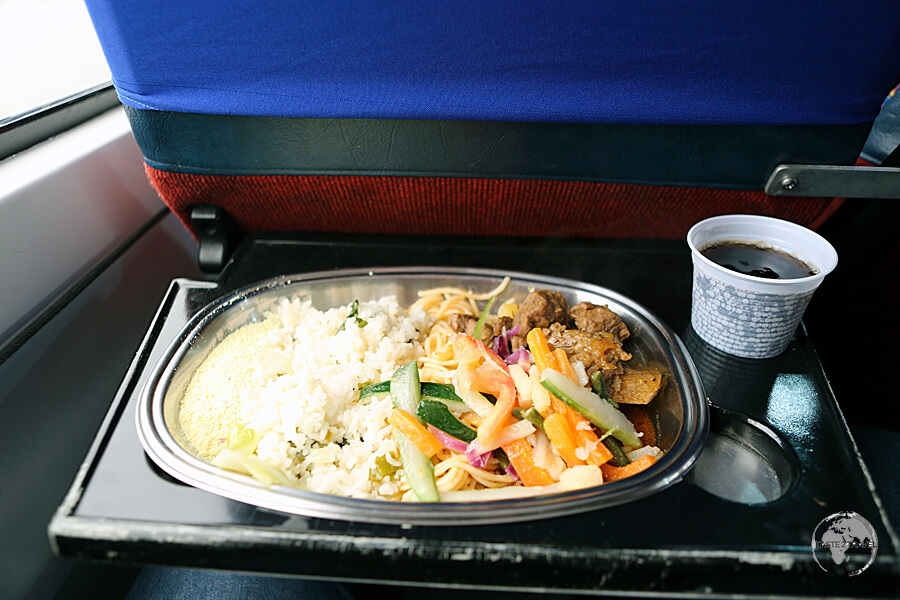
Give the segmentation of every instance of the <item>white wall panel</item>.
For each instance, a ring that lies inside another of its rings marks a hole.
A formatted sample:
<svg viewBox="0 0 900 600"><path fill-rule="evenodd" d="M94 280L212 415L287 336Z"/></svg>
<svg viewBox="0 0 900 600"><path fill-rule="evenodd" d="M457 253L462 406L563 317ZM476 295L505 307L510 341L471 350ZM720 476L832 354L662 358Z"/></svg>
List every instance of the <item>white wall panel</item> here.
<svg viewBox="0 0 900 600"><path fill-rule="evenodd" d="M0 162L0 345L7 341L32 318L89 269L143 226L165 207L147 180L141 154L122 110L118 107L42 144Z"/></svg>

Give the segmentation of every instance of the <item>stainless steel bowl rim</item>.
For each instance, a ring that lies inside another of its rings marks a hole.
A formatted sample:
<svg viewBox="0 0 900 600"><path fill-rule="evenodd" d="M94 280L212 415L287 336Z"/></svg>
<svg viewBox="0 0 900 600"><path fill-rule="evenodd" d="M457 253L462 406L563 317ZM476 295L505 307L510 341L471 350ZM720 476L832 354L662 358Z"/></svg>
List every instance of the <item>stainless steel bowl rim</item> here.
<svg viewBox="0 0 900 600"><path fill-rule="evenodd" d="M465 525L512 522L557 517L615 506L655 494L680 481L694 463L705 443L709 425L708 406L697 371L683 343L671 329L652 313L625 296L601 286L555 277L505 270L419 266L339 270L286 275L264 280L229 293L199 310L184 327L155 367L138 399L136 414L136 426L140 442L148 456L164 471L180 481L220 496L260 507L308 517L401 525ZM362 278L410 278L424 276L499 280L508 276L515 283L544 287L573 289L621 304L640 316L644 325L650 325L668 348L681 380L684 416L680 433L672 446L653 468L620 481L591 488L518 499L463 503L411 503L349 498L282 486L265 486L248 476L220 469L192 455L177 442L166 425L163 405L168 383L198 332L238 303L250 300L262 293L316 283L338 282Z"/></svg>

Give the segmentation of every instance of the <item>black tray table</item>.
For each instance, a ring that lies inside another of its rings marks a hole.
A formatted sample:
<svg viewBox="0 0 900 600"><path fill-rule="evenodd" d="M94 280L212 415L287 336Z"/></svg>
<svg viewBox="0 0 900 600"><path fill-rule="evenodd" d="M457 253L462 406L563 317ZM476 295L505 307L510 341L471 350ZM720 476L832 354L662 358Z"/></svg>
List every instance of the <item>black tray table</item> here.
<svg viewBox="0 0 900 600"><path fill-rule="evenodd" d="M801 326L786 353L761 362L729 357L706 346L690 329L691 259L684 242L652 240L479 239L306 235L257 235L246 237L217 281L174 280L69 494L50 524L50 537L59 555L118 563L184 566L391 584L554 592L657 595L692 594L768 596L897 597L900 593L897 537L884 512L845 423L809 337ZM300 517L239 503L177 482L157 468L145 455L135 430L135 401L153 366L192 315L209 302L237 288L275 275L341 268L426 265L492 268L547 274L601 285L629 296L658 315L683 337L697 365L713 407L713 430L733 410L774 429L784 444L794 480L785 496L770 503L750 504L726 500L686 480L656 495L631 504L573 516L502 525L419 527L367 524ZM836 577L819 568L811 552L812 533L821 520L839 511L856 511L874 525L879 544L876 560L860 577Z"/></svg>

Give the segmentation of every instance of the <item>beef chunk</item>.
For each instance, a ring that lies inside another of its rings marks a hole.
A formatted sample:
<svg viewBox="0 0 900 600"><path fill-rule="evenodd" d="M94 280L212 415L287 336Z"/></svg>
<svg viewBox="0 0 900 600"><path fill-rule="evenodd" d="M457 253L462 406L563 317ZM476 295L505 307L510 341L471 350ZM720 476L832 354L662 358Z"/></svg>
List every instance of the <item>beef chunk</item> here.
<svg viewBox="0 0 900 600"><path fill-rule="evenodd" d="M490 346L496 336L500 335L504 327L508 330L512 327L512 319L508 317L501 317L493 316L486 319L481 332L480 340ZM475 315L455 314L449 321L451 328L458 333L464 333L469 335L473 335L478 319Z"/></svg>
<svg viewBox="0 0 900 600"><path fill-rule="evenodd" d="M557 292L549 290L537 290L528 294L521 304L513 320L513 326L519 326L518 336L524 338L532 328L547 328L553 323L560 323L568 327L573 325L569 312L568 304L563 295Z"/></svg>
<svg viewBox="0 0 900 600"><path fill-rule="evenodd" d="M622 372L614 375L610 380L608 387L611 397L620 404L636 404L641 405L649 403L656 396L660 389L663 381L663 375L658 369L647 366L642 367L625 367Z"/></svg>
<svg viewBox="0 0 900 600"><path fill-rule="evenodd" d="M449 324L454 331L458 333L465 333L471 335L477 322L478 317L467 314L452 314L449 320Z"/></svg>
<svg viewBox="0 0 900 600"><path fill-rule="evenodd" d="M582 302L572 307L570 313L578 330L590 332L607 332L613 335L620 342L629 337L630 333L627 327L620 317L605 305L600 306L587 302Z"/></svg>
<svg viewBox="0 0 900 600"><path fill-rule="evenodd" d="M547 333L548 343L554 348L562 348L571 360L581 360L589 376L599 370L606 376L622 371L618 361L628 361L632 356L623 350L621 346L610 334L603 332L589 332L576 329L566 329L557 324L550 327Z"/></svg>

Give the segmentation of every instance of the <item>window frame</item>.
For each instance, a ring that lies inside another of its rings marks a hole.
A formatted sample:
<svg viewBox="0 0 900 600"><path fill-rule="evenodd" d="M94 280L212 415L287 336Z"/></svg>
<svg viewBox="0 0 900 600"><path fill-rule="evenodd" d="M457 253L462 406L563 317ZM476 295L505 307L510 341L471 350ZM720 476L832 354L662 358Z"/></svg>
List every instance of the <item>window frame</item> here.
<svg viewBox="0 0 900 600"><path fill-rule="evenodd" d="M85 122L120 104L116 91L111 82L106 82L26 112L0 120L0 161L42 142Z"/></svg>

